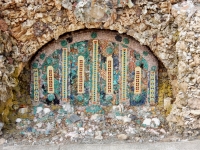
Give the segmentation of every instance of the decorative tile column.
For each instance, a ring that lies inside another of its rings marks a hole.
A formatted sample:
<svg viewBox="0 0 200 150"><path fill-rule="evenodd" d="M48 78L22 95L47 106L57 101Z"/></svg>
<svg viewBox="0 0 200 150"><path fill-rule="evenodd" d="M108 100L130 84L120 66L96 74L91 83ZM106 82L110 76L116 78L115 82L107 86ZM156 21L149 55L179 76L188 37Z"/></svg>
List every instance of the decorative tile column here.
<svg viewBox="0 0 200 150"><path fill-rule="evenodd" d="M140 67L136 67L135 70L134 86L135 87L134 90L134 94L140 94L141 92L141 68Z"/></svg>
<svg viewBox="0 0 200 150"><path fill-rule="evenodd" d="M83 56L79 56L78 59L78 86L77 84L78 89L78 93L84 93L84 57Z"/></svg>
<svg viewBox="0 0 200 150"><path fill-rule="evenodd" d="M106 66L107 64L106 77L106 94L113 94L113 59L110 55L108 58L107 56L107 63Z"/></svg>
<svg viewBox="0 0 200 150"><path fill-rule="evenodd" d="M52 66L48 66L47 69L47 77L48 89L48 93L54 93L54 70Z"/></svg>
<svg viewBox="0 0 200 150"><path fill-rule="evenodd" d="M67 65L68 63L67 48L62 48L62 99L63 101L67 101L67 88L68 76Z"/></svg>
<svg viewBox="0 0 200 150"><path fill-rule="evenodd" d="M155 102L155 88L156 90L155 83L155 72L154 71L150 71L150 104L154 104Z"/></svg>
<svg viewBox="0 0 200 150"><path fill-rule="evenodd" d="M126 95L127 89L127 48L123 48L122 50L122 54L121 58L122 56L122 61L121 65L122 69L121 68L122 73L121 77L122 81L122 92L121 97L122 95L121 100L122 102L126 102L127 95L126 97L127 93Z"/></svg>
<svg viewBox="0 0 200 150"><path fill-rule="evenodd" d="M38 69L33 69L34 79L34 99L35 101L39 101L39 84L38 73Z"/></svg>
<svg viewBox="0 0 200 150"><path fill-rule="evenodd" d="M98 40L93 40L93 63L92 67L93 66L92 81L92 102L93 104L97 104L97 82L98 76L97 72L98 68Z"/></svg>

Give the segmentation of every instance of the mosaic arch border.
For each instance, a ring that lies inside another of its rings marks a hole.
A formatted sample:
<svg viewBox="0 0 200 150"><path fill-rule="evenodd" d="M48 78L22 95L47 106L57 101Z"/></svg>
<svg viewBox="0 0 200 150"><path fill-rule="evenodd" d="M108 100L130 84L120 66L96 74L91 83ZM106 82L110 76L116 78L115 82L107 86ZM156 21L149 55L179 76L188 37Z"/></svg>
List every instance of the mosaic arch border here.
<svg viewBox="0 0 200 150"><path fill-rule="evenodd" d="M127 51L132 50L133 50L145 58L145 59L148 63L148 76L147 74L148 82L148 97L147 95L148 100L147 103L154 104L158 99L158 61L157 59L151 51L145 46L143 46L133 38L127 35L121 34L117 32L108 30L83 30L81 31L77 31L69 33L67 33L59 38L57 41L53 41L47 44L33 57L32 62L38 62L38 64L43 64L45 60L43 59L42 58L42 54L45 54L45 57L51 56L53 52L58 49L62 49L66 50L70 49L70 48L69 44L73 44L77 42L88 40L105 40L117 43L121 46L118 47L121 49L127 48ZM34 91L34 85L32 85L31 90L31 95L34 95L33 89ZM59 67L56 71L62 74L61 67ZM33 75L34 66L34 63L32 63L32 67L31 71ZM58 82L57 84L62 85L62 77ZM65 71L67 72L69 71L70 67L68 66L64 66L69 68ZM32 84L34 79L31 75L31 82ZM56 63L62 64L61 60L57 60L59 61ZM40 73L37 77L42 78L41 74ZM62 86L59 86L60 90L62 93ZM62 97L57 97L57 99L62 99ZM39 81L39 86L41 87L42 82L41 84ZM155 74L155 77L152 77L152 74ZM56 97L52 95L52 99ZM65 101L67 101L67 99L65 96ZM152 85L155 87L150 87ZM67 81L70 79L66 79ZM70 90L67 91L70 92ZM61 92L60 95L62 95ZM154 101L153 99L154 96Z"/></svg>

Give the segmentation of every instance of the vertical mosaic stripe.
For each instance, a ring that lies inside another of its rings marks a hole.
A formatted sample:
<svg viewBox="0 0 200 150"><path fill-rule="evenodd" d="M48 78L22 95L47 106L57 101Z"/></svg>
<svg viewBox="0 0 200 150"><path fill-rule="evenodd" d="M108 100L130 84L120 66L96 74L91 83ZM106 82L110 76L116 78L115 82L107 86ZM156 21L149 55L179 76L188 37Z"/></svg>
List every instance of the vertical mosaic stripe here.
<svg viewBox="0 0 200 150"><path fill-rule="evenodd" d="M54 70L52 66L48 66L47 69L47 77L48 89L48 93L54 93Z"/></svg>
<svg viewBox="0 0 200 150"><path fill-rule="evenodd" d="M134 86L134 94L140 94L141 92L141 68L140 67L136 67L135 69L135 73Z"/></svg>
<svg viewBox="0 0 200 150"><path fill-rule="evenodd" d="M84 93L84 57L83 56L79 56L78 59L78 87L77 85L78 89L78 93Z"/></svg>
<svg viewBox="0 0 200 150"><path fill-rule="evenodd" d="M68 61L67 56L68 58L67 53L67 48L62 48L62 99L63 101L67 101L67 76L68 74L67 69Z"/></svg>
<svg viewBox="0 0 200 150"><path fill-rule="evenodd" d="M113 59L110 55L108 58L107 56L107 69L106 76L107 74L106 79L106 94L113 94Z"/></svg>
<svg viewBox="0 0 200 150"><path fill-rule="evenodd" d="M125 100L126 102L126 98L127 86L127 48L123 48L122 51L122 65L121 63L122 69L122 98L121 98L123 103Z"/></svg>
<svg viewBox="0 0 200 150"><path fill-rule="evenodd" d="M155 103L155 87L156 89L155 84L155 72L154 71L150 71L150 103L153 104Z"/></svg>
<svg viewBox="0 0 200 150"><path fill-rule="evenodd" d="M92 82L92 102L93 104L97 104L97 82L98 76L97 72L98 66L98 40L93 40L93 67Z"/></svg>
<svg viewBox="0 0 200 150"><path fill-rule="evenodd" d="M33 69L34 75L34 99L35 101L39 101L39 84L38 73L38 69Z"/></svg>

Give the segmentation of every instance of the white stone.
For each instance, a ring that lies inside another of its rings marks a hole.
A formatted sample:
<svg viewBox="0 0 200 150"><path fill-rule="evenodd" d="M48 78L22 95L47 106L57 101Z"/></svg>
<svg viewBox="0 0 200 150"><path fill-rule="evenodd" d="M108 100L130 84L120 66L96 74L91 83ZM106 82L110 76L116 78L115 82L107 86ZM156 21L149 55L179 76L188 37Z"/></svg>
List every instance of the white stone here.
<svg viewBox="0 0 200 150"><path fill-rule="evenodd" d="M28 112L28 107L24 108L20 108L18 112L22 114L24 114Z"/></svg>
<svg viewBox="0 0 200 150"><path fill-rule="evenodd" d="M154 135L159 135L159 132L155 131L157 130L151 129L147 131Z"/></svg>
<svg viewBox="0 0 200 150"><path fill-rule="evenodd" d="M78 137L78 133L74 132L70 132L64 136L67 138L68 137L77 138Z"/></svg>
<svg viewBox="0 0 200 150"><path fill-rule="evenodd" d="M161 131L160 132L164 134L166 134L166 132L163 128L159 130Z"/></svg>
<svg viewBox="0 0 200 150"><path fill-rule="evenodd" d="M6 140L3 138L1 138L0 141L0 145L4 144L5 142L6 144Z"/></svg>
<svg viewBox="0 0 200 150"><path fill-rule="evenodd" d="M116 116L116 119L121 120L123 120L123 116Z"/></svg>
<svg viewBox="0 0 200 150"><path fill-rule="evenodd" d="M190 113L194 115L200 115L200 110L191 110Z"/></svg>
<svg viewBox="0 0 200 150"><path fill-rule="evenodd" d="M90 119L91 120L98 122L104 119L103 116L104 115L98 114L93 114Z"/></svg>
<svg viewBox="0 0 200 150"><path fill-rule="evenodd" d="M164 99L164 109L167 110L170 108L171 104L171 102L172 98L168 97Z"/></svg>
<svg viewBox="0 0 200 150"><path fill-rule="evenodd" d="M129 0L128 3L128 7L131 8L135 5L134 4L133 5L132 0Z"/></svg>
<svg viewBox="0 0 200 150"><path fill-rule="evenodd" d="M65 103L67 104L63 104L62 106L64 110L68 113L73 113L74 111L73 107L69 104L71 103Z"/></svg>
<svg viewBox="0 0 200 150"><path fill-rule="evenodd" d="M43 123L40 122L35 125L39 128L41 128L43 124Z"/></svg>
<svg viewBox="0 0 200 150"><path fill-rule="evenodd" d="M102 140L103 139L102 132L103 131L95 131L95 139Z"/></svg>
<svg viewBox="0 0 200 150"><path fill-rule="evenodd" d="M43 109L42 107L37 107L37 109L36 113L40 113Z"/></svg>
<svg viewBox="0 0 200 150"><path fill-rule="evenodd" d="M50 112L51 110L48 108L44 108L43 110L44 114L46 114Z"/></svg>
<svg viewBox="0 0 200 150"><path fill-rule="evenodd" d="M148 126L152 125L151 124L151 119L150 118L146 118L143 122L142 124Z"/></svg>
<svg viewBox="0 0 200 150"><path fill-rule="evenodd" d="M120 134L117 136L119 140L127 140L128 139L128 135L124 134Z"/></svg>
<svg viewBox="0 0 200 150"><path fill-rule="evenodd" d="M152 122L156 123L155 124L155 128L156 127L160 126L160 120L157 118L152 118Z"/></svg>
<svg viewBox="0 0 200 150"><path fill-rule="evenodd" d="M22 119L21 118L17 118L16 121L18 123L22 121Z"/></svg>
<svg viewBox="0 0 200 150"><path fill-rule="evenodd" d="M124 115L123 120L124 123L131 122L131 118L130 118L126 116L125 117Z"/></svg>

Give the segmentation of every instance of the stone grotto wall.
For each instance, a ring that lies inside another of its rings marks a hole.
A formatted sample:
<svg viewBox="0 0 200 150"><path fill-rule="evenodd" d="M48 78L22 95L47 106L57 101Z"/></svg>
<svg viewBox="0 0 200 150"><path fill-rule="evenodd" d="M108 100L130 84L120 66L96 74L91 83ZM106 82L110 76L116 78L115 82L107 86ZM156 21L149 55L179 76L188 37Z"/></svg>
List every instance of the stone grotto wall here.
<svg viewBox="0 0 200 150"><path fill-rule="evenodd" d="M1 120L10 124L12 116L19 108L25 108L15 104L22 100L26 101L26 105L32 103L28 97L28 92L23 90L24 84L30 80L24 73L28 67L27 65L32 56L43 46L53 39L57 40L61 34L82 29L103 29L114 30L121 34L124 33L132 37L142 45L148 46L154 54L163 65L160 70L162 76L169 77L169 81L163 80L165 84L159 83L159 88L167 90L172 88L173 96L171 92L164 94L160 93L161 101L175 101L172 106L172 110L167 118L171 129L174 129L176 132L187 135L197 135L200 124L198 119L200 114L199 105L199 63L200 21L200 10L198 6L199 0L191 1L167 0L169 1L155 0L150 1L144 0L114 0L110 1L94 0L90 1L62 0L8 0L0 2L0 70L0 96L1 104L0 108L1 116ZM24 68L24 72L20 74ZM167 74L165 73L166 68Z"/></svg>

